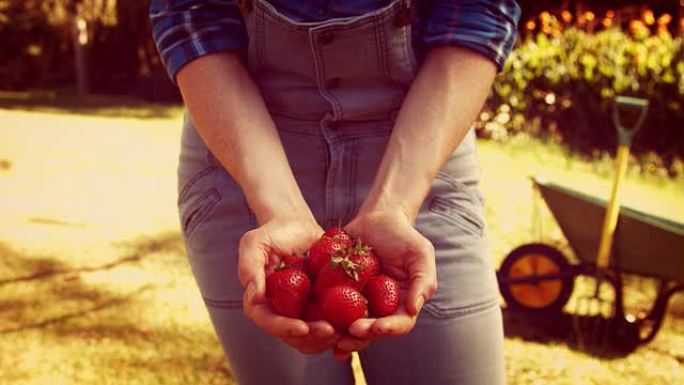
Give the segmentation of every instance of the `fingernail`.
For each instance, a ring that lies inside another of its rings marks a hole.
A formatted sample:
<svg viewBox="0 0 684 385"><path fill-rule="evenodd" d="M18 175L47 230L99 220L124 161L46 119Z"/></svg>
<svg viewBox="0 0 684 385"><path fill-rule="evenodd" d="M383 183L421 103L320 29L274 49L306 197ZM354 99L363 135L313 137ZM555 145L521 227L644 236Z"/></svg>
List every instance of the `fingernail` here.
<svg viewBox="0 0 684 385"><path fill-rule="evenodd" d="M416 311L418 314L421 310L424 304L424 297L425 296L421 295L416 302L415 307L416 307Z"/></svg>
<svg viewBox="0 0 684 385"><path fill-rule="evenodd" d="M247 286L245 291L247 298L252 298L254 294L255 288L255 283L252 281L250 281Z"/></svg>

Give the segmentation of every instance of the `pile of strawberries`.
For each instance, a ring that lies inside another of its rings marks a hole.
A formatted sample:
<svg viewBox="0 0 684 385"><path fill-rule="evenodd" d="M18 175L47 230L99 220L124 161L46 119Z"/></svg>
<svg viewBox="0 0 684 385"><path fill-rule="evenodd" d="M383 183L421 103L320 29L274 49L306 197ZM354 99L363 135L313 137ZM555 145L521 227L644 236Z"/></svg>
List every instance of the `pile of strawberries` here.
<svg viewBox="0 0 684 385"><path fill-rule="evenodd" d="M277 313L286 317L302 319L308 322L326 320L341 332L345 332L355 320L366 316L382 317L395 313L398 307L399 297L399 288L397 282L389 276L380 274L381 270L380 261L370 248L359 240L353 238L341 228L334 227L326 230L322 237L313 244L308 252L308 256L296 255L284 257L275 272L271 273L266 280L266 295L269 300L271 308Z"/></svg>

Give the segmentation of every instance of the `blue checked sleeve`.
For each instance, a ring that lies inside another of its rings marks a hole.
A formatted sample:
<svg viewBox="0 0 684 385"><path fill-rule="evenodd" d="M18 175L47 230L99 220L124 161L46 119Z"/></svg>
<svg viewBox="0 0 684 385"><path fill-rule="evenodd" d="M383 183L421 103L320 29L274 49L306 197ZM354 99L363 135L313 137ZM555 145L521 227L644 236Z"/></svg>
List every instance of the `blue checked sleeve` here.
<svg viewBox="0 0 684 385"><path fill-rule="evenodd" d="M193 60L207 54L222 51L245 51L247 46L247 37L243 20L239 9L234 0L151 0L149 14L154 40L161 59L171 79L175 82L176 75L181 67Z"/></svg>
<svg viewBox="0 0 684 385"><path fill-rule="evenodd" d="M463 46L474 50L493 60L501 70L515 43L517 32L517 24L520 17L520 8L514 0L435 0L427 17L422 42L425 46L456 45Z"/></svg>

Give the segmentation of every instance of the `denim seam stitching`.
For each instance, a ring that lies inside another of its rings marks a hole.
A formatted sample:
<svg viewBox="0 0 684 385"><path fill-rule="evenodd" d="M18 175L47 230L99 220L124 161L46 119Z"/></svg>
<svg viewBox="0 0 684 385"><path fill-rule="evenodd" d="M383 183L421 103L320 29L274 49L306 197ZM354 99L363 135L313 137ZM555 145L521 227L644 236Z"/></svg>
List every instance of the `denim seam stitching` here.
<svg viewBox="0 0 684 385"><path fill-rule="evenodd" d="M243 306L243 300L216 300L212 299L202 296L203 301L204 301L206 306L215 308L234 309L241 309Z"/></svg>
<svg viewBox="0 0 684 385"><path fill-rule="evenodd" d="M355 214L356 204L356 184L358 161L358 140L354 140L350 142L349 149L349 164L347 178L347 182L348 186L347 190L349 195L348 206L345 215L347 218L351 218Z"/></svg>
<svg viewBox="0 0 684 385"><path fill-rule="evenodd" d="M185 184L181 190L178 197L178 204L183 203L191 187L198 181L205 176L214 171L216 167L213 165L209 164L195 173Z"/></svg>
<svg viewBox="0 0 684 385"><path fill-rule="evenodd" d="M379 130L375 132L370 133L362 133L364 134L356 133L352 133L346 134L341 132L336 136L330 140L330 144L333 145L339 144L341 142L354 140L368 138L374 138L388 136L386 135L391 134L392 130L388 129L389 130Z"/></svg>
<svg viewBox="0 0 684 385"><path fill-rule="evenodd" d="M453 316L461 316L473 313L499 304L499 298L493 298L488 300L480 302L464 307L456 307L440 308L436 305L429 302L425 304L424 309L437 318L449 318Z"/></svg>
<svg viewBox="0 0 684 385"><path fill-rule="evenodd" d="M221 196L217 189L213 188L202 194L202 196L198 199L198 203L195 208L183 219L183 225L186 238L190 238L195 231L204 221L213 210L216 205L221 201Z"/></svg>
<svg viewBox="0 0 684 385"><path fill-rule="evenodd" d="M474 189L463 183L455 180L449 175L442 171L438 171L435 178L450 185L452 187L458 191L466 195L473 201L483 202L479 194L475 193Z"/></svg>
<svg viewBox="0 0 684 385"><path fill-rule="evenodd" d="M483 220L479 217L471 212L471 209L464 205L457 204L435 195L430 202L428 209L433 213L458 224L466 225L464 229L470 233L479 237L483 237L484 224ZM458 209L459 214L455 215L450 215L435 208L440 205L442 205L452 210Z"/></svg>

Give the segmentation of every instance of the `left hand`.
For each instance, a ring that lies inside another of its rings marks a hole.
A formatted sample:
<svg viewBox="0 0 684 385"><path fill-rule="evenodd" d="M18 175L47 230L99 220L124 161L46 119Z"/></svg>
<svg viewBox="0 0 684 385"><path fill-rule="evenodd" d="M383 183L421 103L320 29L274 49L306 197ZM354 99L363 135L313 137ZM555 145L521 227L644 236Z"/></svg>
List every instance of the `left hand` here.
<svg viewBox="0 0 684 385"><path fill-rule="evenodd" d="M401 292L399 308L395 314L378 319L370 318L359 319L350 326L349 336L342 337L336 346L339 351L336 355L342 357L344 352L356 351L358 347L366 347L361 342L389 336L398 336L408 334L414 326L423 304L429 300L437 289L437 282L434 246L413 227L407 215L400 211L379 210L361 213L345 227L346 231L371 246L382 263L383 273L393 277L398 281Z"/></svg>
<svg viewBox="0 0 684 385"><path fill-rule="evenodd" d="M291 255L308 249L313 242L318 239L323 231L309 214L293 217L277 217L269 220L259 227L248 232L241 238L239 248L238 275L245 289L243 301L244 312L257 326L291 346L306 354L314 354L333 348L339 339L339 336L328 322L322 321L307 323L299 319L289 318L275 313L271 308L265 295L267 271L273 270L283 255Z"/></svg>

